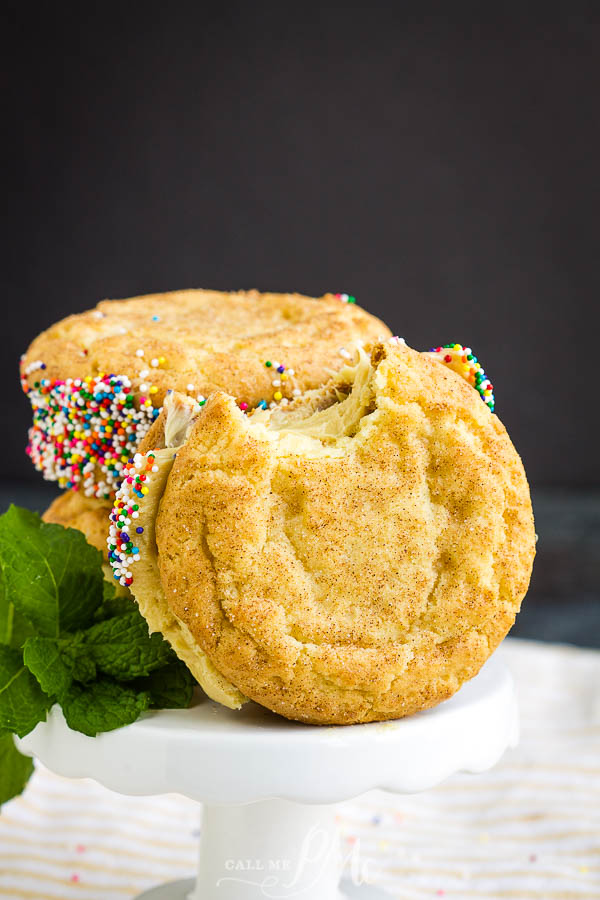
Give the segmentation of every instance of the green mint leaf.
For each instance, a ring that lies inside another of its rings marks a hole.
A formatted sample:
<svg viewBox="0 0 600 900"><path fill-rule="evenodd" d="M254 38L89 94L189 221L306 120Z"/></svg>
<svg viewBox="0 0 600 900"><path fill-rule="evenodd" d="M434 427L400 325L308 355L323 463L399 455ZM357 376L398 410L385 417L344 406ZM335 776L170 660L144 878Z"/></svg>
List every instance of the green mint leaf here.
<svg viewBox="0 0 600 900"><path fill-rule="evenodd" d="M70 640L63 638L59 642L62 659L69 668L71 672L73 680L85 684L87 684L95 680L97 676L97 668L93 659L89 656L88 651L84 643L84 633L81 632L74 636L70 636Z"/></svg>
<svg viewBox="0 0 600 900"><path fill-rule="evenodd" d="M67 663L63 657L58 641L52 638L38 637L31 637L26 640L23 652L23 661L29 670L36 678L41 688L47 695L61 699L69 689L73 680L73 667Z"/></svg>
<svg viewBox="0 0 600 900"><path fill-rule="evenodd" d="M36 637L28 639L25 645L23 655L24 663L37 679L43 691L50 696L61 700L69 689L73 681L88 684L97 678L97 668L85 643L85 632L79 632L72 635L65 635L58 639Z"/></svg>
<svg viewBox="0 0 600 900"><path fill-rule="evenodd" d="M0 573L0 644L5 645L10 645L12 640L14 607L9 599L3 579Z"/></svg>
<svg viewBox="0 0 600 900"><path fill-rule="evenodd" d="M86 687L73 685L62 701L62 708L68 727L92 737L101 732L109 731L132 723L150 706L150 695L146 692L137 691L133 688L120 685L108 678L94 682Z"/></svg>
<svg viewBox="0 0 600 900"><path fill-rule="evenodd" d="M19 752L14 743L13 735L9 731L0 732L0 806L4 803L21 793L33 771L33 761Z"/></svg>
<svg viewBox="0 0 600 900"><path fill-rule="evenodd" d="M8 599L42 636L58 637L61 630L70 631L86 627L93 619L93 613L102 601L103 591L102 557L99 551L89 545L81 532L54 524L43 523L38 515L22 508L12 506L0 518L0 563Z"/></svg>
<svg viewBox="0 0 600 900"><path fill-rule="evenodd" d="M135 684L141 690L146 690L150 695L152 709L169 709L188 708L191 702L196 682L184 663L178 660L153 672L147 677L138 679Z"/></svg>
<svg viewBox="0 0 600 900"><path fill-rule="evenodd" d="M85 631L79 631L73 634L63 634L56 643L62 661L71 674L73 680L86 684L96 679L97 675L97 668L94 661L90 656L85 640Z"/></svg>
<svg viewBox="0 0 600 900"><path fill-rule="evenodd" d="M29 733L39 722L45 720L47 712L51 705L51 701L42 691L35 678L23 663L22 653L6 646L0 646L0 731L8 730L22 737Z"/></svg>
<svg viewBox="0 0 600 900"><path fill-rule="evenodd" d="M11 646L17 649L22 647L27 637L34 633L33 627L30 624L9 599L3 579L0 573L0 644Z"/></svg>
<svg viewBox="0 0 600 900"><path fill-rule="evenodd" d="M13 604L12 629L9 641L7 643L12 647L16 649L22 649L28 637L34 635L34 628Z"/></svg>
<svg viewBox="0 0 600 900"><path fill-rule="evenodd" d="M129 681L148 674L174 660L174 654L169 645L158 632L150 636L147 623L136 609L131 613L106 620L90 627L85 633L85 644L88 652L100 671L121 681Z"/></svg>

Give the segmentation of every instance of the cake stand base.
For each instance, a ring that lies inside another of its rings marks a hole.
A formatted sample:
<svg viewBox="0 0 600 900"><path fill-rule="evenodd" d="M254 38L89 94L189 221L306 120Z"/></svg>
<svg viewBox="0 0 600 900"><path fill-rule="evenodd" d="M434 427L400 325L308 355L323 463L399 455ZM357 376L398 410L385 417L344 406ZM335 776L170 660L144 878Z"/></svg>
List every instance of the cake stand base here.
<svg viewBox="0 0 600 900"><path fill-rule="evenodd" d="M359 845L353 845L345 860L342 856L339 833L335 820L335 805L310 805L281 800L268 800L237 806L204 806L199 851L198 877L196 881L179 881L140 895L144 897L184 898L188 900L279 900L343 900L355 897L367 900L387 896L366 885L374 861L362 857ZM348 867L347 892L340 893L340 871L344 861Z"/></svg>
<svg viewBox="0 0 600 900"><path fill-rule="evenodd" d="M146 891L134 898L134 900L188 900L194 889L195 883L194 879L186 879L168 883Z"/></svg>
<svg viewBox="0 0 600 900"><path fill-rule="evenodd" d="M168 883L152 889L137 896L134 900L189 900L198 898L198 895L193 893L195 886L195 882L192 878L180 881ZM390 900L390 895L383 890L367 885L357 886L344 879L341 884L341 889L333 900Z"/></svg>
<svg viewBox="0 0 600 900"><path fill-rule="evenodd" d="M286 721L251 703L238 712L204 701L187 710L167 710L146 715L129 726L91 738L69 729L59 707L54 707L47 720L17 744L23 752L36 756L54 772L72 777L91 777L112 790L134 795L176 792L203 803L197 880L166 884L142 894L138 900L345 900L381 900L387 893L368 884L377 880L376 864L363 853L359 840L343 851L335 820L336 804L376 788L409 794L432 787L456 771L481 772L492 767L517 737L517 712L512 678L497 658L491 658L478 675L449 700L435 708L398 721L342 727L303 726ZM350 877L339 887L341 869Z"/></svg>

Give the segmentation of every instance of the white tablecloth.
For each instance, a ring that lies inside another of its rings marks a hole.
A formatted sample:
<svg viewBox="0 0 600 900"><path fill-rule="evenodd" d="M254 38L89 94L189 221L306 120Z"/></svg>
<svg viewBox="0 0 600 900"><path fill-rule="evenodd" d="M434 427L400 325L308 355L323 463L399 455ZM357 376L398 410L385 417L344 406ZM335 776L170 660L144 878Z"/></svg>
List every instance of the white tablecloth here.
<svg viewBox="0 0 600 900"><path fill-rule="evenodd" d="M561 900L569 898L600 898L600 652L508 639L499 651L513 671L519 692L522 737L519 748L509 751L493 771L480 775L457 775L430 792L408 797L374 793L341 806L339 817L346 848L373 862L368 868L374 880L399 900L421 900L435 897ZM199 815L195 803L174 795L135 799L115 794L88 780L70 782L39 767L23 796L5 805L0 816L0 897L21 900L130 898L159 882L194 875Z"/></svg>

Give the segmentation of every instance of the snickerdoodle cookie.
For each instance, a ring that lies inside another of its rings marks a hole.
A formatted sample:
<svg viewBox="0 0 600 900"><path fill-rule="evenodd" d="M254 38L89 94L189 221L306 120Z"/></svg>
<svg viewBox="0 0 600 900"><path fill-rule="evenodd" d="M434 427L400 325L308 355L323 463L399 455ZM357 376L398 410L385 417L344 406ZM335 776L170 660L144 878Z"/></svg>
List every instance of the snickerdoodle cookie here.
<svg viewBox="0 0 600 900"><path fill-rule="evenodd" d="M63 319L36 338L21 361L22 385L32 404L34 416L28 451L37 469L64 488L76 488L92 498L109 499L120 481L122 469L158 414L167 390L175 389L203 403L212 392L223 389L234 396L242 410L287 403L304 391L319 386L344 364L343 347L359 340L373 341L391 334L385 325L354 304L350 296L329 294L317 299L295 294L191 290L101 302L95 309Z"/></svg>
<svg viewBox="0 0 600 900"><path fill-rule="evenodd" d="M534 554L535 538L529 491L522 463L503 426L469 383L435 356L420 354L395 340L375 345L370 356L362 352L321 390L315 390L287 408L243 414L232 397L217 392L200 411L189 401L173 397L128 471L113 512L109 551L118 582L130 586L152 628L163 631L212 697L235 707L245 696L289 718L315 723L353 723L401 717L444 701L475 674L509 630L528 586Z"/></svg>

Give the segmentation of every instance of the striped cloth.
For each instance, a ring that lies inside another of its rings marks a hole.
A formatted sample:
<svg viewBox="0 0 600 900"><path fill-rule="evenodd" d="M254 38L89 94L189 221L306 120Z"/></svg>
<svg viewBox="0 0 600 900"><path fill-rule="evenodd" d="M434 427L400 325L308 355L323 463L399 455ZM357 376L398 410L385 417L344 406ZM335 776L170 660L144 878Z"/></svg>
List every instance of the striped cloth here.
<svg viewBox="0 0 600 900"><path fill-rule="evenodd" d="M376 792L341 806L338 817L346 849L372 861L369 868L372 879L399 900L420 900L433 897L561 900L600 897L600 652L508 639L500 651L514 673L520 696L522 736L519 748L509 751L493 771L480 775L456 775L434 790L414 796L397 796ZM39 767L25 794L5 806L0 817L0 897L15 900L105 900L112 897L126 899L159 882L194 875L198 832L198 809L192 801L172 795L136 799L117 795L88 780L70 782Z"/></svg>

